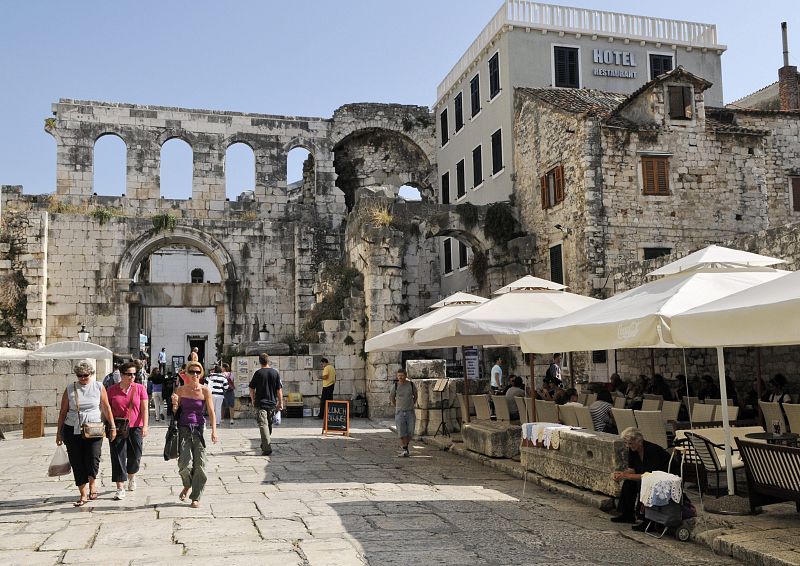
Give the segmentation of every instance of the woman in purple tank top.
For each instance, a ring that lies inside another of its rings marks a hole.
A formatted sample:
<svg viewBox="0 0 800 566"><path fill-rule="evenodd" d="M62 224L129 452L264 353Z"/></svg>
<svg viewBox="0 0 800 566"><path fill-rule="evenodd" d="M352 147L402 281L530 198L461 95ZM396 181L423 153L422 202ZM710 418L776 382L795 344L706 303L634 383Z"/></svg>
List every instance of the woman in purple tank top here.
<svg viewBox="0 0 800 566"><path fill-rule="evenodd" d="M206 454L203 432L205 424L204 407L208 413L212 432L210 437L215 444L218 440L213 400L209 387L201 385L200 380L204 374L202 365L194 360L186 364L186 383L176 389L171 398L173 411L178 411L179 437L179 448L178 467L183 486L179 499L184 502L188 494L192 502L190 507L197 508L207 480L205 472Z"/></svg>

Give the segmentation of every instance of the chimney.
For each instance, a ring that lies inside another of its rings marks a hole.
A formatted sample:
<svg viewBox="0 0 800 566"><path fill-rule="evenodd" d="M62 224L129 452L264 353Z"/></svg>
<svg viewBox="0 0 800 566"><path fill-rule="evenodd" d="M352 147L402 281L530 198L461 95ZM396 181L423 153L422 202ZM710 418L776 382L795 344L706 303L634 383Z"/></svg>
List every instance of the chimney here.
<svg viewBox="0 0 800 566"><path fill-rule="evenodd" d="M789 65L787 30L787 22L781 22L783 49L783 66L779 70L779 87L780 109L784 111L789 110L800 110L800 78L798 75L797 67Z"/></svg>

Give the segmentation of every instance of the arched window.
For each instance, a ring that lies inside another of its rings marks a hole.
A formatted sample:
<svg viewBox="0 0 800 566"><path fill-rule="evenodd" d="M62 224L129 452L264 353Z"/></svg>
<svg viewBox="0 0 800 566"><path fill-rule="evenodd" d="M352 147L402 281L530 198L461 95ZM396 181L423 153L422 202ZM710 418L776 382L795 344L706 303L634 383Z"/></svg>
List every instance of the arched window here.
<svg viewBox="0 0 800 566"><path fill-rule="evenodd" d="M97 195L116 196L126 195L127 156L127 147L124 141L116 134L105 134L97 139L94 146L93 169L93 190Z"/></svg>
<svg viewBox="0 0 800 566"><path fill-rule="evenodd" d="M303 165L310 155L308 150L302 147L295 147L288 153L287 160L287 176L286 180L288 189L292 184L303 181Z"/></svg>
<svg viewBox="0 0 800 566"><path fill-rule="evenodd" d="M204 283L204 274L203 270L199 268L196 268L191 271L191 283Z"/></svg>
<svg viewBox="0 0 800 566"><path fill-rule="evenodd" d="M225 171L226 197L234 201L242 192L255 190L255 156L253 150L245 143L238 142L231 145L227 148L225 158Z"/></svg>
<svg viewBox="0 0 800 566"><path fill-rule="evenodd" d="M421 201L422 197L420 191L416 188L409 185L404 185L399 188L398 196L408 201Z"/></svg>
<svg viewBox="0 0 800 566"><path fill-rule="evenodd" d="M160 177L160 190L161 196L174 199L189 199L192 195L193 163L193 152L191 146L183 140L174 137L163 144L161 150Z"/></svg>

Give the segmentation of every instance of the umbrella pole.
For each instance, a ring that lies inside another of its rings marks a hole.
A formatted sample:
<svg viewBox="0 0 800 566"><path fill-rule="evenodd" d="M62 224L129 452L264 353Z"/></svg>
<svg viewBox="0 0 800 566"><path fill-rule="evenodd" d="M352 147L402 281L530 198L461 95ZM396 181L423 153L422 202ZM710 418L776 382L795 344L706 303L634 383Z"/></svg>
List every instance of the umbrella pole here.
<svg viewBox="0 0 800 566"><path fill-rule="evenodd" d="M463 405L464 407L463 420L466 425L470 422L470 411L468 385L468 374L466 361L464 351L464 346L461 346L462 365L464 377L464 382Z"/></svg>
<svg viewBox="0 0 800 566"><path fill-rule="evenodd" d="M719 373L722 415L725 443L726 476L729 495L734 495L735 487L734 478L734 474L732 466L731 445L731 435L729 419L727 389L725 376L724 357L723 347L717 347L718 373Z"/></svg>
<svg viewBox="0 0 800 566"><path fill-rule="evenodd" d="M757 380L756 387L757 397L756 406L757 416L759 423L764 422L765 426L765 430L767 430L766 423L763 417L762 410L760 406L761 398L764 393L761 386L762 382L761 348L756 348L757 352Z"/></svg>
<svg viewBox="0 0 800 566"><path fill-rule="evenodd" d="M654 354L655 350L654 348L650 348L650 352L651 372L651 380L655 375L655 356Z"/></svg>
<svg viewBox="0 0 800 566"><path fill-rule="evenodd" d="M567 353L569 362L570 380L570 387L574 388L575 386L575 372L573 362L572 352L571 351Z"/></svg>
<svg viewBox="0 0 800 566"><path fill-rule="evenodd" d="M535 361L535 354L531 353L529 358L530 372L530 395L532 412L532 416L533 422L537 422L537 412L535 402L536 397L535 388L535 375L534 371Z"/></svg>

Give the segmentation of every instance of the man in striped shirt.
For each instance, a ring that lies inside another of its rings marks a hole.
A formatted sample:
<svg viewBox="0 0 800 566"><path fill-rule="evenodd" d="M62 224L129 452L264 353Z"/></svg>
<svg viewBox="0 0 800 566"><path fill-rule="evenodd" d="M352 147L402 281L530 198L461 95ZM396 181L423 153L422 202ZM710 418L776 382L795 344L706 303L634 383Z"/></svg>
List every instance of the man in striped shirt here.
<svg viewBox="0 0 800 566"><path fill-rule="evenodd" d="M207 382L211 390L214 406L216 418L216 425L221 426L222 404L225 392L228 386L228 382L226 376L222 373L222 369L220 365L216 364L213 369L213 370L207 377Z"/></svg>

